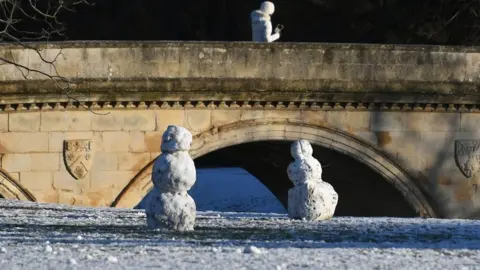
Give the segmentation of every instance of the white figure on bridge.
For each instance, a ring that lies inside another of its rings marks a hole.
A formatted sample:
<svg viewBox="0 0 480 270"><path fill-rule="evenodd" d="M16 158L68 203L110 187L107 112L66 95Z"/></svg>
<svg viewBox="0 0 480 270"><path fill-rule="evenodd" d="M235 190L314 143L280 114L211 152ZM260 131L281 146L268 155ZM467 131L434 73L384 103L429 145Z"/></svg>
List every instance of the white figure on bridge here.
<svg viewBox="0 0 480 270"><path fill-rule="evenodd" d="M147 223L148 227L153 229L160 228L165 228L180 231L190 231L194 229L196 214L196 205L193 199L187 192L194 184L196 180L196 171L194 163L188 152L192 142L192 134L186 129L179 126L170 125L162 135L162 142L161 146L162 154L155 160L152 172L152 181L156 190L153 190L147 199L146 206Z"/></svg>
<svg viewBox="0 0 480 270"><path fill-rule="evenodd" d="M266 1L261 4L260 10L256 10L251 13L252 35L252 40L256 42L272 42L280 38L280 34L281 28L277 27L274 34L272 34L272 30L271 15L274 13L275 9L273 2Z"/></svg>
<svg viewBox="0 0 480 270"><path fill-rule="evenodd" d="M288 176L295 186L288 191L288 216L293 219L316 220L327 220L333 217L338 200L338 195L329 183L322 181L322 167L318 160L313 157L313 149L309 142L305 140L301 140L294 142L291 146L291 155L295 160L289 165L287 170Z"/></svg>

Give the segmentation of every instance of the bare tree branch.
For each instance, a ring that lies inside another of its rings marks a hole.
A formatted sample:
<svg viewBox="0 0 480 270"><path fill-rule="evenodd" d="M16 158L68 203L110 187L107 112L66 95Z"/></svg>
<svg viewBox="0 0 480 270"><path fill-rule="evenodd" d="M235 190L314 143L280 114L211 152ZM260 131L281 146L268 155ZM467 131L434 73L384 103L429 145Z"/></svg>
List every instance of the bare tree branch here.
<svg viewBox="0 0 480 270"><path fill-rule="evenodd" d="M41 49L32 46L26 42L32 40L49 42L52 37L57 36L64 36L65 28L63 24L59 19L59 14L63 12L74 12L76 6L84 4L89 5L93 4L87 0L0 0L0 42L16 44L26 49L34 51L41 61L50 67L51 73L27 66L17 61L11 52L7 57L0 57L0 65L13 65L21 74L25 80L29 80L29 74L34 73L39 74L52 81L57 88L69 99L79 103L82 107L94 112L72 95L71 83L69 79L61 75L58 70L56 64L59 58L63 56L61 49L52 59L47 59L42 53Z"/></svg>

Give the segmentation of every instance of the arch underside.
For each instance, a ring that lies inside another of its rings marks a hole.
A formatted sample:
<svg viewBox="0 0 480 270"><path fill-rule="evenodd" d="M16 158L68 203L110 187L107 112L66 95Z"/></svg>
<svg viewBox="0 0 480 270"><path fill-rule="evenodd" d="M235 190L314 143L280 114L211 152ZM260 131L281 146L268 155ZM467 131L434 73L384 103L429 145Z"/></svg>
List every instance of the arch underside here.
<svg viewBox="0 0 480 270"><path fill-rule="evenodd" d="M35 197L18 183L6 172L0 169L0 198L15 200L36 201Z"/></svg>
<svg viewBox="0 0 480 270"><path fill-rule="evenodd" d="M316 145L337 151L349 156L373 169L401 193L409 205L416 211L419 216L428 217L437 217L429 202L415 183L411 179L408 174L379 150L366 142L341 131L319 126L310 125L282 120L278 121L267 120L255 121L244 121L226 125L214 130L202 133L195 136L190 153L194 159L216 150L230 146L251 142L279 140L294 140L305 139ZM130 208L136 205L148 192L152 187L150 176L153 163L152 161L132 179L112 204L112 206Z"/></svg>

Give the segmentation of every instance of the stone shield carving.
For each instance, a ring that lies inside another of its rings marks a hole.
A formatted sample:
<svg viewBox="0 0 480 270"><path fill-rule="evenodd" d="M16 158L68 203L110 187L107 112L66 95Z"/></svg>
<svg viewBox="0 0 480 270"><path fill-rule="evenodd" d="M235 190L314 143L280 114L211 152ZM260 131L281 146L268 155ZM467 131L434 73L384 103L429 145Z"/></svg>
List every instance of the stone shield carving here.
<svg viewBox="0 0 480 270"><path fill-rule="evenodd" d="M79 180L85 177L88 173L91 167L93 159L94 149L94 144L92 140L68 140L64 142L64 158L66 167L69 172L74 178Z"/></svg>
<svg viewBox="0 0 480 270"><path fill-rule="evenodd" d="M455 160L457 165L464 176L468 178L472 178L480 169L480 140L455 140Z"/></svg>

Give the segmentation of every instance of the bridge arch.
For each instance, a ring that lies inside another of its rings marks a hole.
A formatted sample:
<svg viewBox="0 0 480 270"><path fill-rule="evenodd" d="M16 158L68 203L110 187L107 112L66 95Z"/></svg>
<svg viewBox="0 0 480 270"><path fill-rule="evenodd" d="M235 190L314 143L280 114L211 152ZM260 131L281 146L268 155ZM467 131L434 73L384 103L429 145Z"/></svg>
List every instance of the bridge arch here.
<svg viewBox="0 0 480 270"><path fill-rule="evenodd" d="M436 217L435 211L420 189L406 172L392 160L378 149L370 144L345 132L327 127L309 124L282 119L264 119L260 120L251 120L232 123L195 135L190 154L194 159L219 149L244 143L262 141L307 139L313 144L343 153L368 166L378 173L402 194L406 201L421 217ZM153 160L139 172L120 193L114 201L111 206L116 207L133 207L145 196L152 186L150 177L153 164Z"/></svg>
<svg viewBox="0 0 480 270"><path fill-rule="evenodd" d="M7 172L0 168L0 197L6 199L14 199L28 201L36 201L36 198L26 189L10 176Z"/></svg>

